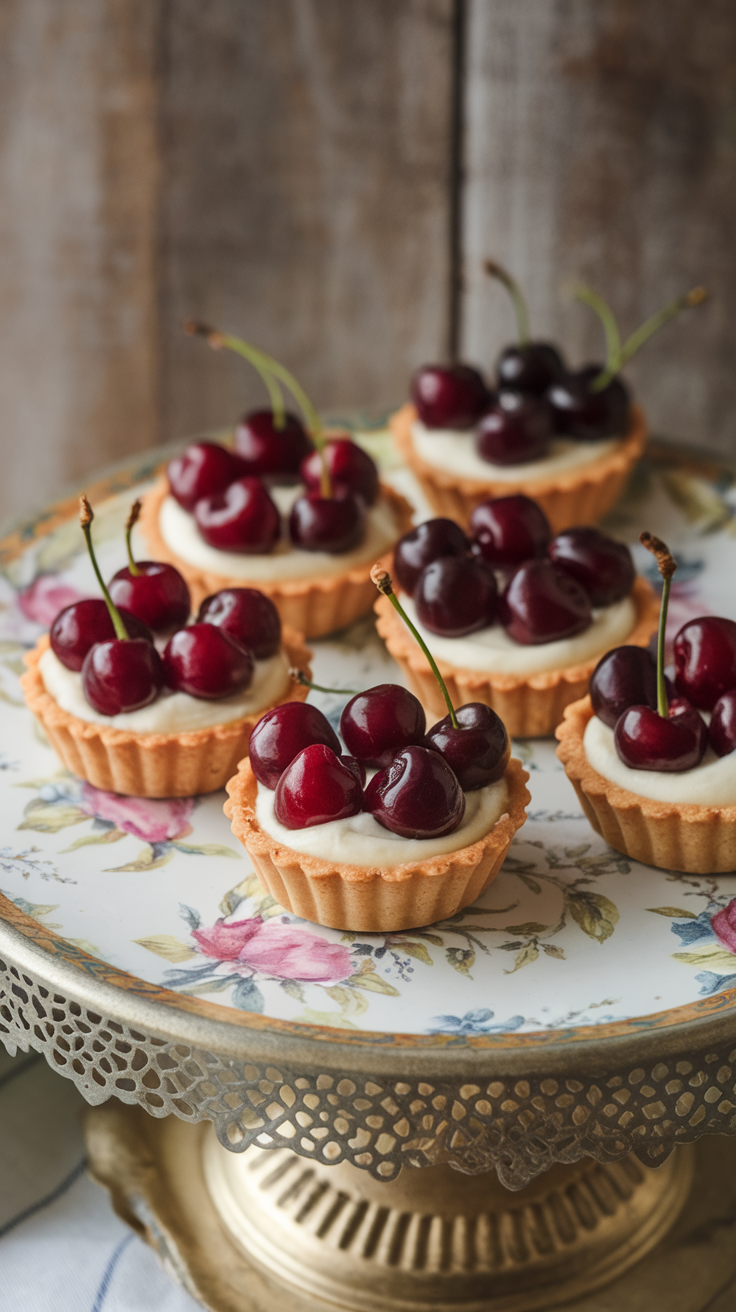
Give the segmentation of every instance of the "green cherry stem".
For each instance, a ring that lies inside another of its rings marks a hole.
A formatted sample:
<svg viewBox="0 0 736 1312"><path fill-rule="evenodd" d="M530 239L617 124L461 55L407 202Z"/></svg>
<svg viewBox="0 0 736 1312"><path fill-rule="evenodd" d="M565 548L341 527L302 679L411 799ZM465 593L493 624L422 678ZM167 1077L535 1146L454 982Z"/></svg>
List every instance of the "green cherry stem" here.
<svg viewBox="0 0 736 1312"><path fill-rule="evenodd" d="M80 522L85 538L91 562L110 615L116 637L121 640L128 640L129 636L119 612L112 600L99 568L91 539L91 524L94 518L93 511L86 495L82 494L80 498Z"/></svg>
<svg viewBox="0 0 736 1312"><path fill-rule="evenodd" d="M607 359L605 368L593 382L591 390L596 391L606 384L599 381L604 377L608 382L620 369L621 349L621 342L619 328L612 310L604 299L596 291L581 283L574 290L575 298L593 309L601 321L605 333L607 348Z"/></svg>
<svg viewBox="0 0 736 1312"><path fill-rule="evenodd" d="M682 310L700 305L707 299L708 293L706 288L700 286L692 289L684 295L676 298L644 322L626 341L621 348L619 368L623 366L658 329L671 319L677 316Z"/></svg>
<svg viewBox="0 0 736 1312"><path fill-rule="evenodd" d="M139 518L142 505L141 499L139 498L132 504L126 524L126 547L129 564L129 571L132 577L136 577L140 576L141 572L134 559L131 544L131 536L132 530Z"/></svg>
<svg viewBox="0 0 736 1312"><path fill-rule="evenodd" d="M597 313L603 325L607 343L607 363L591 384L591 392L598 392L604 389L653 334L667 322L678 315L682 310L700 305L707 299L708 293L706 288L699 286L676 298L650 317L621 344L618 327L610 307L598 294L583 284L575 289L576 298L588 305Z"/></svg>
<svg viewBox="0 0 736 1312"><path fill-rule="evenodd" d="M317 684L307 678L306 674L300 669L294 667L289 669L289 674L292 680L299 685L319 692L336 695L356 695L361 690L349 689L343 689L333 688Z"/></svg>
<svg viewBox="0 0 736 1312"><path fill-rule="evenodd" d="M641 544L655 556L658 569L663 581L663 586L660 610L657 651L657 709L660 716L668 717L668 701L664 673L665 634L671 581L677 565L665 543L660 539L646 530L639 535Z"/></svg>
<svg viewBox="0 0 736 1312"><path fill-rule="evenodd" d="M522 348L529 344L529 324L527 304L523 294L517 282L502 265L493 260L486 259L483 266L484 272L490 277L495 278L504 285L512 301L516 318L518 342Z"/></svg>
<svg viewBox="0 0 736 1312"><path fill-rule="evenodd" d="M380 565L376 564L371 568L370 575L372 581L382 595L386 596L392 606L409 629L426 657L439 686L447 706L452 725L456 729L460 727L457 718L446 684L433 657L421 635L406 613L394 592L391 577Z"/></svg>

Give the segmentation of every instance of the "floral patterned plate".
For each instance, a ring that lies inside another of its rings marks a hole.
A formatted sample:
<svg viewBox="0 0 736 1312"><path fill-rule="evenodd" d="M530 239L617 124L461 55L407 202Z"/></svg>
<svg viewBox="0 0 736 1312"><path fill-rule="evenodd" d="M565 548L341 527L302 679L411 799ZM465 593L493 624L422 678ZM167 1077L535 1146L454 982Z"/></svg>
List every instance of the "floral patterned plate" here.
<svg viewBox="0 0 736 1312"><path fill-rule="evenodd" d="M300 921L264 894L222 811L224 795L164 801L125 798L99 791L62 770L23 704L18 685L23 655L64 604L95 590L70 498L20 526L0 543L0 916L44 948L99 978L205 1015L298 1032L338 1026L343 1037L386 1042L393 1036L474 1036L474 1041L549 1042L656 1027L722 1010L736 999L736 878L682 876L639 865L612 850L589 828L549 740L517 742L516 751L531 773L531 811L497 880L476 905L431 928L385 935L342 933ZM736 618L736 477L730 469L657 448L641 465L608 527L632 543L644 526L666 538L680 561L670 608L671 634L688 618L708 610ZM329 686L358 686L400 677L368 618L329 640L315 643L315 677ZM140 462L89 489L97 509L96 539L107 575L124 562L123 523L132 497L153 476L155 461ZM387 460L386 475L415 502L420 517L429 513L410 475ZM336 724L344 698L322 695L314 697ZM386 438L379 431L363 438L379 456L387 456ZM636 546L637 565L652 577L651 558Z"/></svg>

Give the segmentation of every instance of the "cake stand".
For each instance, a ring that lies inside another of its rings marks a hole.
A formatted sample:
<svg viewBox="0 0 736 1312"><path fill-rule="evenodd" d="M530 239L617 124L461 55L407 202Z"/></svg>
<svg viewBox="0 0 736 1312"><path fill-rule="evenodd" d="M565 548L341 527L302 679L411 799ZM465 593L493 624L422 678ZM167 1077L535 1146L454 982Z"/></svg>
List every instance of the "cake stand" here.
<svg viewBox="0 0 736 1312"><path fill-rule="evenodd" d="M265 897L222 813L222 796L154 802L105 794L63 772L17 694L21 655L64 604L93 589L70 497L14 530L3 540L0 585L0 1037L10 1050L35 1048L94 1105L87 1129L92 1173L110 1189L116 1208L153 1243L172 1273L209 1308L220 1310L529 1309L561 1305L613 1279L652 1248L675 1221L687 1197L692 1171L690 1144L702 1136L736 1133L736 881L732 876L690 877L641 866L612 851L587 825L549 741L515 745L530 772L531 810L500 875L475 906L431 928L386 935L344 934L299 921ZM667 539L681 563L671 602L672 629L703 610L735 615L729 582L736 565L731 469L659 449L642 464L610 527L631 541L644 525ZM397 677L368 619L314 648L318 680L339 688ZM159 460L115 470L87 491L98 511L95 530L105 573L123 563L122 527L131 496L149 481ZM335 720L345 699L334 694L319 701ZM407 474L387 469L400 491L415 494ZM380 432L363 439L385 455Z"/></svg>

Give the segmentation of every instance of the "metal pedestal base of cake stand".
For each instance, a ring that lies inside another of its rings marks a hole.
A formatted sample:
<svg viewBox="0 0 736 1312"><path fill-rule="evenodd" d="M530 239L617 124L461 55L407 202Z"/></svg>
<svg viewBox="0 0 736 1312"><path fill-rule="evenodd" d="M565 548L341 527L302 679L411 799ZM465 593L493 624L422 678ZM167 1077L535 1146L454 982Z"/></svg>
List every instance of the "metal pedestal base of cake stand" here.
<svg viewBox="0 0 736 1312"><path fill-rule="evenodd" d="M590 1159L551 1168L517 1193L505 1189L494 1173L469 1176L445 1166L403 1171L397 1179L384 1183L346 1162L333 1166L303 1160L288 1147L267 1152L255 1146L238 1155L223 1148L209 1125L188 1126L172 1117L156 1124L142 1111L111 1103L88 1114L87 1131L91 1173L110 1190L116 1210L152 1243L170 1272L212 1312L319 1312L327 1308L349 1312L521 1312L564 1305L616 1279L654 1247L675 1222L689 1193L693 1171L693 1148L677 1150L660 1168L645 1167L632 1156L604 1166Z"/></svg>

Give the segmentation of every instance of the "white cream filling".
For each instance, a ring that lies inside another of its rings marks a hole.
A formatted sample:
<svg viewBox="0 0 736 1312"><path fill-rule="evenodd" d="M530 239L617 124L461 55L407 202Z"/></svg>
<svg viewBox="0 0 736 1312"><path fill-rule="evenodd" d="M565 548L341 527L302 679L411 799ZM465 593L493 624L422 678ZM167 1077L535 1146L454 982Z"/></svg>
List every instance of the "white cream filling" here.
<svg viewBox="0 0 736 1312"><path fill-rule="evenodd" d="M483 459L476 450L475 430L429 429L417 419L412 425L411 432L416 453L429 464L460 477L487 482L494 481L516 483L549 477L592 463L610 453L620 442L620 437L590 443L563 437L554 437L550 443L550 454L544 458L511 466L494 464Z"/></svg>
<svg viewBox="0 0 736 1312"><path fill-rule="evenodd" d="M52 649L48 648L39 660L39 668L46 690L62 709L82 720L142 734L188 732L231 722L266 709L281 699L289 686L288 661L283 649L267 660L256 661L253 680L248 689L235 696L216 701L201 700L184 693L164 689L154 703L138 710L110 717L100 714L88 702L83 691L81 673L69 670L59 661Z"/></svg>
<svg viewBox="0 0 736 1312"><path fill-rule="evenodd" d="M189 565L234 579L256 583L260 582L337 575L353 567L374 561L391 547L397 538L398 527L391 505L383 497L368 510L364 540L351 551L339 554L306 551L295 548L284 535L270 553L250 555L219 550L207 544L200 534L193 516L184 510L170 494L162 503L159 519L159 529L166 544L174 554ZM270 493L282 514L287 514L293 501L304 490L300 487L271 488Z"/></svg>
<svg viewBox="0 0 736 1312"><path fill-rule="evenodd" d="M624 641L634 628L637 610L629 596L610 606L593 611L593 621L586 631L573 637L534 645L519 644L510 637L499 623L461 638L441 637L430 632L419 623L413 599L401 596L404 607L435 657L457 668L495 674L530 675L569 667L591 660Z"/></svg>
<svg viewBox="0 0 736 1312"><path fill-rule="evenodd" d="M462 824L452 833L436 839L408 839L383 828L369 812L303 829L291 830L280 824L274 815L275 792L258 783L256 817L262 829L276 841L293 850L331 862L369 867L388 868L456 851L477 841L488 833L504 812L507 800L506 780L502 778L494 784L465 794L466 808Z"/></svg>
<svg viewBox="0 0 736 1312"><path fill-rule="evenodd" d="M613 730L594 715L587 725L583 740L584 750L589 763L600 774L611 782L640 796L664 802L710 806L727 806L736 804L736 751L720 759L709 746L700 764L690 770L672 773L632 769L621 760L616 750Z"/></svg>

